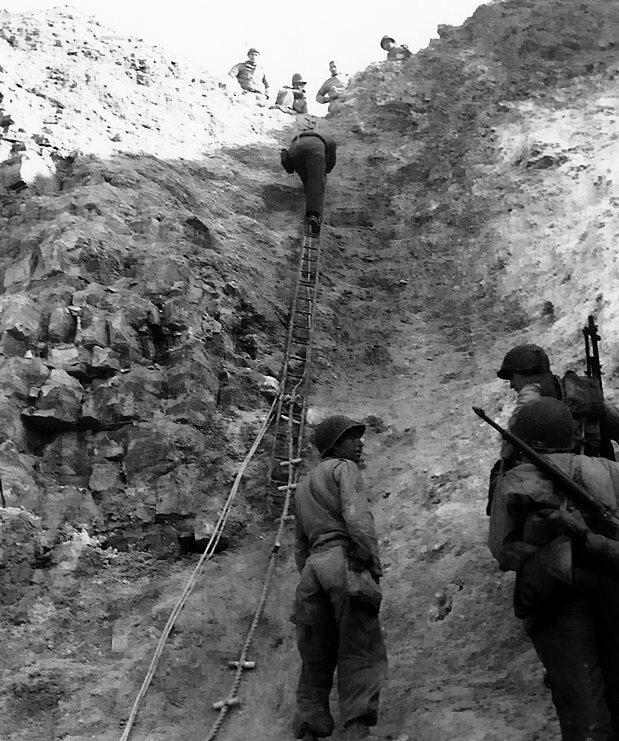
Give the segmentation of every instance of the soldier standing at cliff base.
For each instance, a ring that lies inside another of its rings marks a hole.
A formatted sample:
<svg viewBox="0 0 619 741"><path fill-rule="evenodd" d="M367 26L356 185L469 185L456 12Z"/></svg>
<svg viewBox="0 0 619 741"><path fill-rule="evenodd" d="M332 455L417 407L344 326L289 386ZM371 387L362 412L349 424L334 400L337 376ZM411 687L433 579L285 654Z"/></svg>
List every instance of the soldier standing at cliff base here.
<svg viewBox="0 0 619 741"><path fill-rule="evenodd" d="M323 459L300 483L295 495L296 513L295 557L300 576L295 599L295 618L298 648L302 662L297 691L297 707L293 725L295 738L311 741L332 735L335 723L330 711L329 700L336 668L340 712L345 741L372 740L369 729L377 723L379 693L387 670L387 659L378 616L381 595L378 583L382 573L373 519L358 467L363 447L364 425L344 416L336 415L323 420L315 429L315 444Z"/></svg>
<svg viewBox="0 0 619 741"><path fill-rule="evenodd" d="M546 678L559 719L563 741L616 741L619 737L619 541L615 524L609 529L609 521L599 513L616 510L619 494L619 464L606 459L574 454L574 421L568 407L557 399L542 397L522 405L513 426L513 433L579 485L586 495L579 501L569 489L526 458L504 474L498 483L492 500L488 544L501 569L517 571L513 602L516 616L524 621L525 628L546 670Z"/></svg>
<svg viewBox="0 0 619 741"><path fill-rule="evenodd" d="M297 172L303 183L306 203L305 226L307 234L314 236L319 236L321 227L326 175L334 168L336 161L336 144L331 138L319 134L316 130L317 121L315 117L308 115L300 117L301 132L294 137L288 148L280 150L281 164L288 173Z"/></svg>
<svg viewBox="0 0 619 741"><path fill-rule="evenodd" d="M570 373L561 378L552 372L548 355L542 348L534 344L523 344L514 347L507 352L497 373L497 377L510 382L510 386L517 394L515 407L508 424L510 429L515 422L520 409L526 402L546 397L556 398L570 405L570 393L566 381ZM619 442L619 410L612 404L602 398L599 405L604 407L599 410L600 418L603 417L606 431L610 439ZM503 441L501 455L505 467L509 467L518 454L509 443ZM599 444L589 445L576 452L597 456L604 453L603 446ZM600 437L600 419L594 423L598 428L595 434L590 430L591 437Z"/></svg>

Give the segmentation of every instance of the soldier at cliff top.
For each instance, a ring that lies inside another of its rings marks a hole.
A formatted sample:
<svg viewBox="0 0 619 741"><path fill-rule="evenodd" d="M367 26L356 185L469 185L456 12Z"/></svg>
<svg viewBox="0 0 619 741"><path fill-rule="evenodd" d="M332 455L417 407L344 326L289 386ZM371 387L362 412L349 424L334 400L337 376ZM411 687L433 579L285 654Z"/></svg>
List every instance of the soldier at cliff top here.
<svg viewBox="0 0 619 741"><path fill-rule="evenodd" d="M300 133L294 137L288 148L280 150L281 164L288 173L297 172L303 183L306 203L305 216L305 227L307 235L318 236L321 228L326 176L333 168L336 162L336 144L332 139L317 132L317 119L312 115L299 116Z"/></svg>
<svg viewBox="0 0 619 741"><path fill-rule="evenodd" d="M300 482L295 494L296 516L295 557L300 576L295 598L295 619L298 648L302 662L297 691L297 706L293 724L294 738L312 741L332 735L335 725L329 702L334 674L337 668L338 696L341 722L344 726L344 741L371 741L370 728L376 724L380 690L386 674L387 658L379 621L381 594L378 582L382 574L374 523L358 466L363 448L364 425L345 416L333 415L322 421L315 429L314 442L323 460Z"/></svg>
<svg viewBox="0 0 619 741"><path fill-rule="evenodd" d="M307 113L307 103L305 91L306 82L300 73L296 73L292 75L291 86L284 86L278 91L274 107L276 107L283 111L293 113L303 114Z"/></svg>
<svg viewBox="0 0 619 741"><path fill-rule="evenodd" d="M316 101L322 104L329 103L338 99L348 83L347 76L337 72L337 66L335 61L329 61L330 76L321 86L316 96Z"/></svg>
<svg viewBox="0 0 619 741"><path fill-rule="evenodd" d="M250 48L247 53L247 60L237 64L228 72L229 76L237 79L239 85L244 92L249 92L268 99L268 95L269 85L263 68L259 65L258 60L260 54L258 50L254 48Z"/></svg>
<svg viewBox="0 0 619 741"><path fill-rule="evenodd" d="M387 61L403 61L411 57L412 53L407 46L403 44L398 46L393 38L392 36L386 35L381 38L380 45L387 53Z"/></svg>
<svg viewBox="0 0 619 741"><path fill-rule="evenodd" d="M564 486L558 484L526 458L504 474L497 485L491 507L488 545L503 571L512 570L517 573L513 603L516 616L524 621L524 626L546 670L546 678L559 719L563 741L616 741L619 737L619 540L615 527L611 533L597 506L616 511L619 497L619 463L605 459L574 454L574 420L566 405L552 397L541 397L523 404L514 423L513 433L576 481L587 494L587 499L579 500ZM599 503L592 507L589 500Z"/></svg>

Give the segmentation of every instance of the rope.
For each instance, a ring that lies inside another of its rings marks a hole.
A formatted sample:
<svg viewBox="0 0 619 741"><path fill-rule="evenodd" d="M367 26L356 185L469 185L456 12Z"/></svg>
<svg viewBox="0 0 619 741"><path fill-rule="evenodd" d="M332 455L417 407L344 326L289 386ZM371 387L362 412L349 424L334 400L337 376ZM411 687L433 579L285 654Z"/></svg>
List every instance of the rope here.
<svg viewBox="0 0 619 741"><path fill-rule="evenodd" d="M276 559L280 549L281 541L289 508L293 479L295 474L290 466L289 471L289 481L274 543L267 568L260 598L238 660L235 675L228 696L219 712L218 716L213 724L205 741L213 741L222 725L225 718L231 707L237 704L237 694L244 669L244 665L256 630L264 609L274 570ZM292 460L294 437L293 433L292 412L294 401L293 395L289 409L289 451Z"/></svg>
<svg viewBox="0 0 619 741"><path fill-rule="evenodd" d="M120 741L128 741L142 702L153 678L167 639L198 578L204 563L214 552L223 532L232 504L247 466L256 451L270 424L276 408L278 420L281 415L283 397L288 396L288 482L275 540L269 560L258 605L239 657L235 674L228 697L224 702L206 740L213 741L231 707L238 704L237 692L239 688L247 656L256 630L264 609L291 502L291 494L295 487L299 469L291 463L301 452L307 404L307 394L315 317L316 296L319 280L320 242L318 237L317 259L311 276L311 263L307 262L308 280L313 279L313 295L310 300L312 309L307 322L308 342L303 373L288 395L284 393L285 382L280 385L280 392L273 402L266 419L240 468L206 549L199 560L167 622L158 643L145 678L133 704L128 721ZM294 407L300 387L303 387L300 424L297 436L297 450L294 449L295 436L293 423ZM294 325L294 308L298 294L296 289L289 329L282 381L286 379L289 354ZM303 276L303 262L306 244L304 240L300 262L298 278ZM310 297L312 289L305 287L306 296ZM314 237L307 237L310 246Z"/></svg>
<svg viewBox="0 0 619 741"><path fill-rule="evenodd" d="M214 741L230 709L239 704L237 694L245 668L244 665L267 600L275 565L290 507L291 499L298 477L298 467L292 463L301 453L307 404L307 391L309 380L316 304L315 300L319 277L320 257L320 249L317 250L317 257L312 276L312 264L306 260L307 275L303 275L303 264L306 244L311 244L314 237L305 237L299 267L298 278L309 280L313 278L314 288L305 287L306 294L309 298L313 290L311 314L307 317L308 341L304 370L302 376L289 392L285 394L285 383L281 384L288 407L287 413L288 443L288 480L285 496L274 543L269 560L258 605L237 662L235 674L230 690L205 740ZM287 376L286 372L294 326L295 306L298 291L295 291L282 377L285 381ZM293 421L294 417L294 408L301 388L302 392L299 397L302 401L299 430L295 432ZM281 397L277 409L278 420L281 416L284 397ZM295 439L297 446L295 451Z"/></svg>
<svg viewBox="0 0 619 741"><path fill-rule="evenodd" d="M205 561L214 553L222 534L230 512L232 504L239 488L241 480L250 461L256 451L270 424L278 398L276 398L273 403L265 420L252 446L241 465L227 499L207 545L187 583L177 603L173 609L161 635L145 678L133 704L128 720L120 741L127 741L143 700L153 678L167 639L196 582Z"/></svg>

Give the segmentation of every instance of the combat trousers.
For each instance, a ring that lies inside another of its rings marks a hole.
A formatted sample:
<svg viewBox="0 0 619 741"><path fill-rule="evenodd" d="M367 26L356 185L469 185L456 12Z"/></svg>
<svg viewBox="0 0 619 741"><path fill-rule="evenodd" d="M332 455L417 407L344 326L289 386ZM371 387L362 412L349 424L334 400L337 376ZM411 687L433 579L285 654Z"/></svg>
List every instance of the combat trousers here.
<svg viewBox="0 0 619 741"><path fill-rule="evenodd" d="M302 663L297 690L297 708L292 729L296 738L301 738L307 730L320 737L330 736L334 729L334 720L330 710L329 699L336 668L340 718L344 726L355 720L370 726L376 725L380 689L386 675L387 659L378 616L348 597L346 579L346 554L343 546L335 546L311 555L305 564L296 593L295 616L298 648Z"/></svg>
<svg viewBox="0 0 619 741"><path fill-rule="evenodd" d="M289 154L294 163L294 168L303 182L306 204L306 213L313 212L322 215L325 188L326 168L325 147L323 141L317 137L302 137L289 148Z"/></svg>
<svg viewBox="0 0 619 741"><path fill-rule="evenodd" d="M563 741L619 741L619 579L575 568L574 587L558 596L555 604L529 631L536 650L546 670L548 682L561 727Z"/></svg>

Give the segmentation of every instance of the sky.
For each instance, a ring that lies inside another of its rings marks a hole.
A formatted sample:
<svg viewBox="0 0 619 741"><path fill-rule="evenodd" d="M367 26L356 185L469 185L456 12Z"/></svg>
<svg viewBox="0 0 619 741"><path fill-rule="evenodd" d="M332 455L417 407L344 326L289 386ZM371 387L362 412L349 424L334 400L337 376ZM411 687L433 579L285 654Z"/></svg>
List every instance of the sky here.
<svg viewBox="0 0 619 741"><path fill-rule="evenodd" d="M379 45L381 36L388 34L414 51L427 46L431 38L437 38L437 26L442 23L460 25L483 2L476 0L377 0L365 3L361 0L312 0L308 2L293 2L280 0L113 0L74 0L69 4L78 12L95 16L100 22L125 35L135 37L168 50L171 56L196 61L214 76L224 76L234 64L245 60L249 47L257 47L273 93L283 84L289 84L292 73L299 72L307 79L308 100L313 101L317 90L329 76L328 61L335 60L340 71L351 74L387 57ZM0 0L0 9L18 12L65 6L57 0ZM315 113L325 113L326 107L313 103L310 110Z"/></svg>

